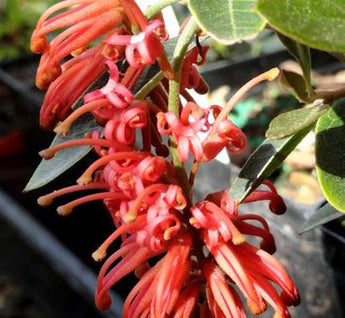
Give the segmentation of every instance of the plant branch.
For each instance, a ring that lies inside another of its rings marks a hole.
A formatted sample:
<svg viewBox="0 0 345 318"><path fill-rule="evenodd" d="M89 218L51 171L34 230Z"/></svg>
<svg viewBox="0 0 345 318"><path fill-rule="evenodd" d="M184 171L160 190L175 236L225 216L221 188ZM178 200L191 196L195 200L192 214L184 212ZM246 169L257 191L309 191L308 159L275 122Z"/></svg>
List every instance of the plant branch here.
<svg viewBox="0 0 345 318"><path fill-rule="evenodd" d="M168 110L174 113L178 118L179 114L179 107L180 101L179 97L180 93L180 81L181 73L184 57L188 49L189 44L192 40L198 28L197 23L192 16L183 31L176 45L174 52L173 59L173 63L174 79L169 81L169 89ZM191 202L192 197L191 189L186 171L184 165L180 160L178 156L177 146L176 142L172 135L170 138L170 148L173 164L176 170L183 189Z"/></svg>
<svg viewBox="0 0 345 318"><path fill-rule="evenodd" d="M145 15L149 21L150 20L158 14L161 10L170 5L179 1L180 0L163 0L151 5L146 9L145 14Z"/></svg>

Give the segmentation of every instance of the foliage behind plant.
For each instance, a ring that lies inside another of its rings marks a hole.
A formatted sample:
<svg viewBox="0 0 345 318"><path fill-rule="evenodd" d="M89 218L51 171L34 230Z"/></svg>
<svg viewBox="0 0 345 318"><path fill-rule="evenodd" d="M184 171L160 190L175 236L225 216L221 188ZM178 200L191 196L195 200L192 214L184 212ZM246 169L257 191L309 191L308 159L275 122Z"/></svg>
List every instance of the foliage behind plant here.
<svg viewBox="0 0 345 318"><path fill-rule="evenodd" d="M17 57L30 52L30 48L29 44L32 31L41 13L58 0L2 0L0 4L0 59Z"/></svg>

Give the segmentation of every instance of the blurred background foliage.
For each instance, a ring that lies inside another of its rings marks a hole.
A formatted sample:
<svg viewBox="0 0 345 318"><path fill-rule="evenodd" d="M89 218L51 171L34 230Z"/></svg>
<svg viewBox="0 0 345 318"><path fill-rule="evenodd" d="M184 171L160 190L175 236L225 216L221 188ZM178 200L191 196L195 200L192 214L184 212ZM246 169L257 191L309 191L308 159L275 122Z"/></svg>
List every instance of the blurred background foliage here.
<svg viewBox="0 0 345 318"><path fill-rule="evenodd" d="M57 2L57 0L0 0L0 59L9 59L31 52L29 47L31 34L41 13L51 5Z"/></svg>

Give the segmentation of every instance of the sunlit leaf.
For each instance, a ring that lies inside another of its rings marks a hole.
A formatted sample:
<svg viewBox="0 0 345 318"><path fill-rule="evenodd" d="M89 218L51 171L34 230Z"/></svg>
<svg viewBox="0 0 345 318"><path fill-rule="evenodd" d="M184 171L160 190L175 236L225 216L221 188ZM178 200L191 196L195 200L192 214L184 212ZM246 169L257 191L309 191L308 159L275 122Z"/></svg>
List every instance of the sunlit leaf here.
<svg viewBox="0 0 345 318"><path fill-rule="evenodd" d="M216 40L225 44L230 44L253 36L263 29L265 25L265 20L252 11L255 1L253 0L221 0L217 1L201 0L189 0L188 5L190 10L196 19L200 27L213 37Z"/></svg>
<svg viewBox="0 0 345 318"><path fill-rule="evenodd" d="M266 137L272 139L278 139L286 137L304 129L309 126L315 123L319 117L323 115L327 110L329 106L323 104L322 100L317 100L312 107L302 108L290 111L279 115L272 120L266 133Z"/></svg>
<svg viewBox="0 0 345 318"><path fill-rule="evenodd" d="M327 200L333 207L342 212L345 212L345 144L345 101L341 100L333 107L329 109L327 113L320 117L316 126L316 158L317 172L321 187L322 190Z"/></svg>
<svg viewBox="0 0 345 318"><path fill-rule="evenodd" d="M344 0L278 0L258 0L256 8L257 12L263 16L273 28L277 29L280 33L306 45L321 50L333 52L345 52L344 29L345 31L345 6Z"/></svg>

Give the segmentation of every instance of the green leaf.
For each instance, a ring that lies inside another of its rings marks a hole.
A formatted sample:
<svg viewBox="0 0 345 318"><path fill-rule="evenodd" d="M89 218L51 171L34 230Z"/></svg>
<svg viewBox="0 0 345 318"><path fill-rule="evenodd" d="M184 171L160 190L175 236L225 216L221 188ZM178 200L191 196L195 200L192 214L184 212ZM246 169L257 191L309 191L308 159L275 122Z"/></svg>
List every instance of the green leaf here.
<svg viewBox="0 0 345 318"><path fill-rule="evenodd" d="M344 216L344 214L340 212L333 207L329 204L326 204L316 211L307 219L299 230L299 234L306 232L326 223Z"/></svg>
<svg viewBox="0 0 345 318"><path fill-rule="evenodd" d="M345 52L344 29L345 31L345 6L344 0L262 0L258 0L256 10L267 20L270 25L286 36L291 38L308 46L325 51L338 52Z"/></svg>
<svg viewBox="0 0 345 318"><path fill-rule="evenodd" d="M285 88L298 99L298 101L305 103L309 103L313 101L314 99L309 97L307 90L305 79L300 75L294 72L289 71L285 70L282 70L281 73L280 77L280 81L281 85Z"/></svg>
<svg viewBox="0 0 345 318"><path fill-rule="evenodd" d="M229 194L235 201L243 201L246 197L248 195L277 169L285 159L295 148L302 140L305 137L312 127L310 126L292 136L278 140L270 140L266 139L249 158L234 181Z"/></svg>
<svg viewBox="0 0 345 318"><path fill-rule="evenodd" d="M230 44L253 36L263 29L265 25L265 20L252 11L255 1L253 0L221 0L217 1L203 0L189 0L188 5L191 12L195 17L199 26L208 33L216 40L225 44Z"/></svg>
<svg viewBox="0 0 345 318"><path fill-rule="evenodd" d="M311 98L314 93L313 88L311 82L311 61L310 48L287 37L279 33L277 33L281 41L287 49L289 53L293 56L300 66L302 70L303 74L303 78L305 82L305 86L307 94Z"/></svg>
<svg viewBox="0 0 345 318"><path fill-rule="evenodd" d="M328 110L329 106L323 104L322 100L317 100L312 107L303 108L294 110L281 114L276 117L270 122L268 130L266 132L266 137L270 139L278 139L286 137L291 135L308 127L316 122L320 116L321 116Z"/></svg>
<svg viewBox="0 0 345 318"><path fill-rule="evenodd" d="M76 147L73 147L61 150L55 154L54 158L47 160L43 159L37 168L23 191L26 192L39 188L49 183L71 167L86 155L92 148L88 146L80 146ZM70 132L66 137L56 136L52 142L51 146L70 140L84 138L85 133L93 131L97 129L99 130L103 129L98 125L90 114L86 114L78 119L73 125Z"/></svg>
<svg viewBox="0 0 345 318"><path fill-rule="evenodd" d="M320 182L321 188L327 200L333 207L342 212L345 212L345 144L345 102L343 98L333 107L329 109L327 113L320 117L316 126L316 143L315 150L317 170L318 177Z"/></svg>

